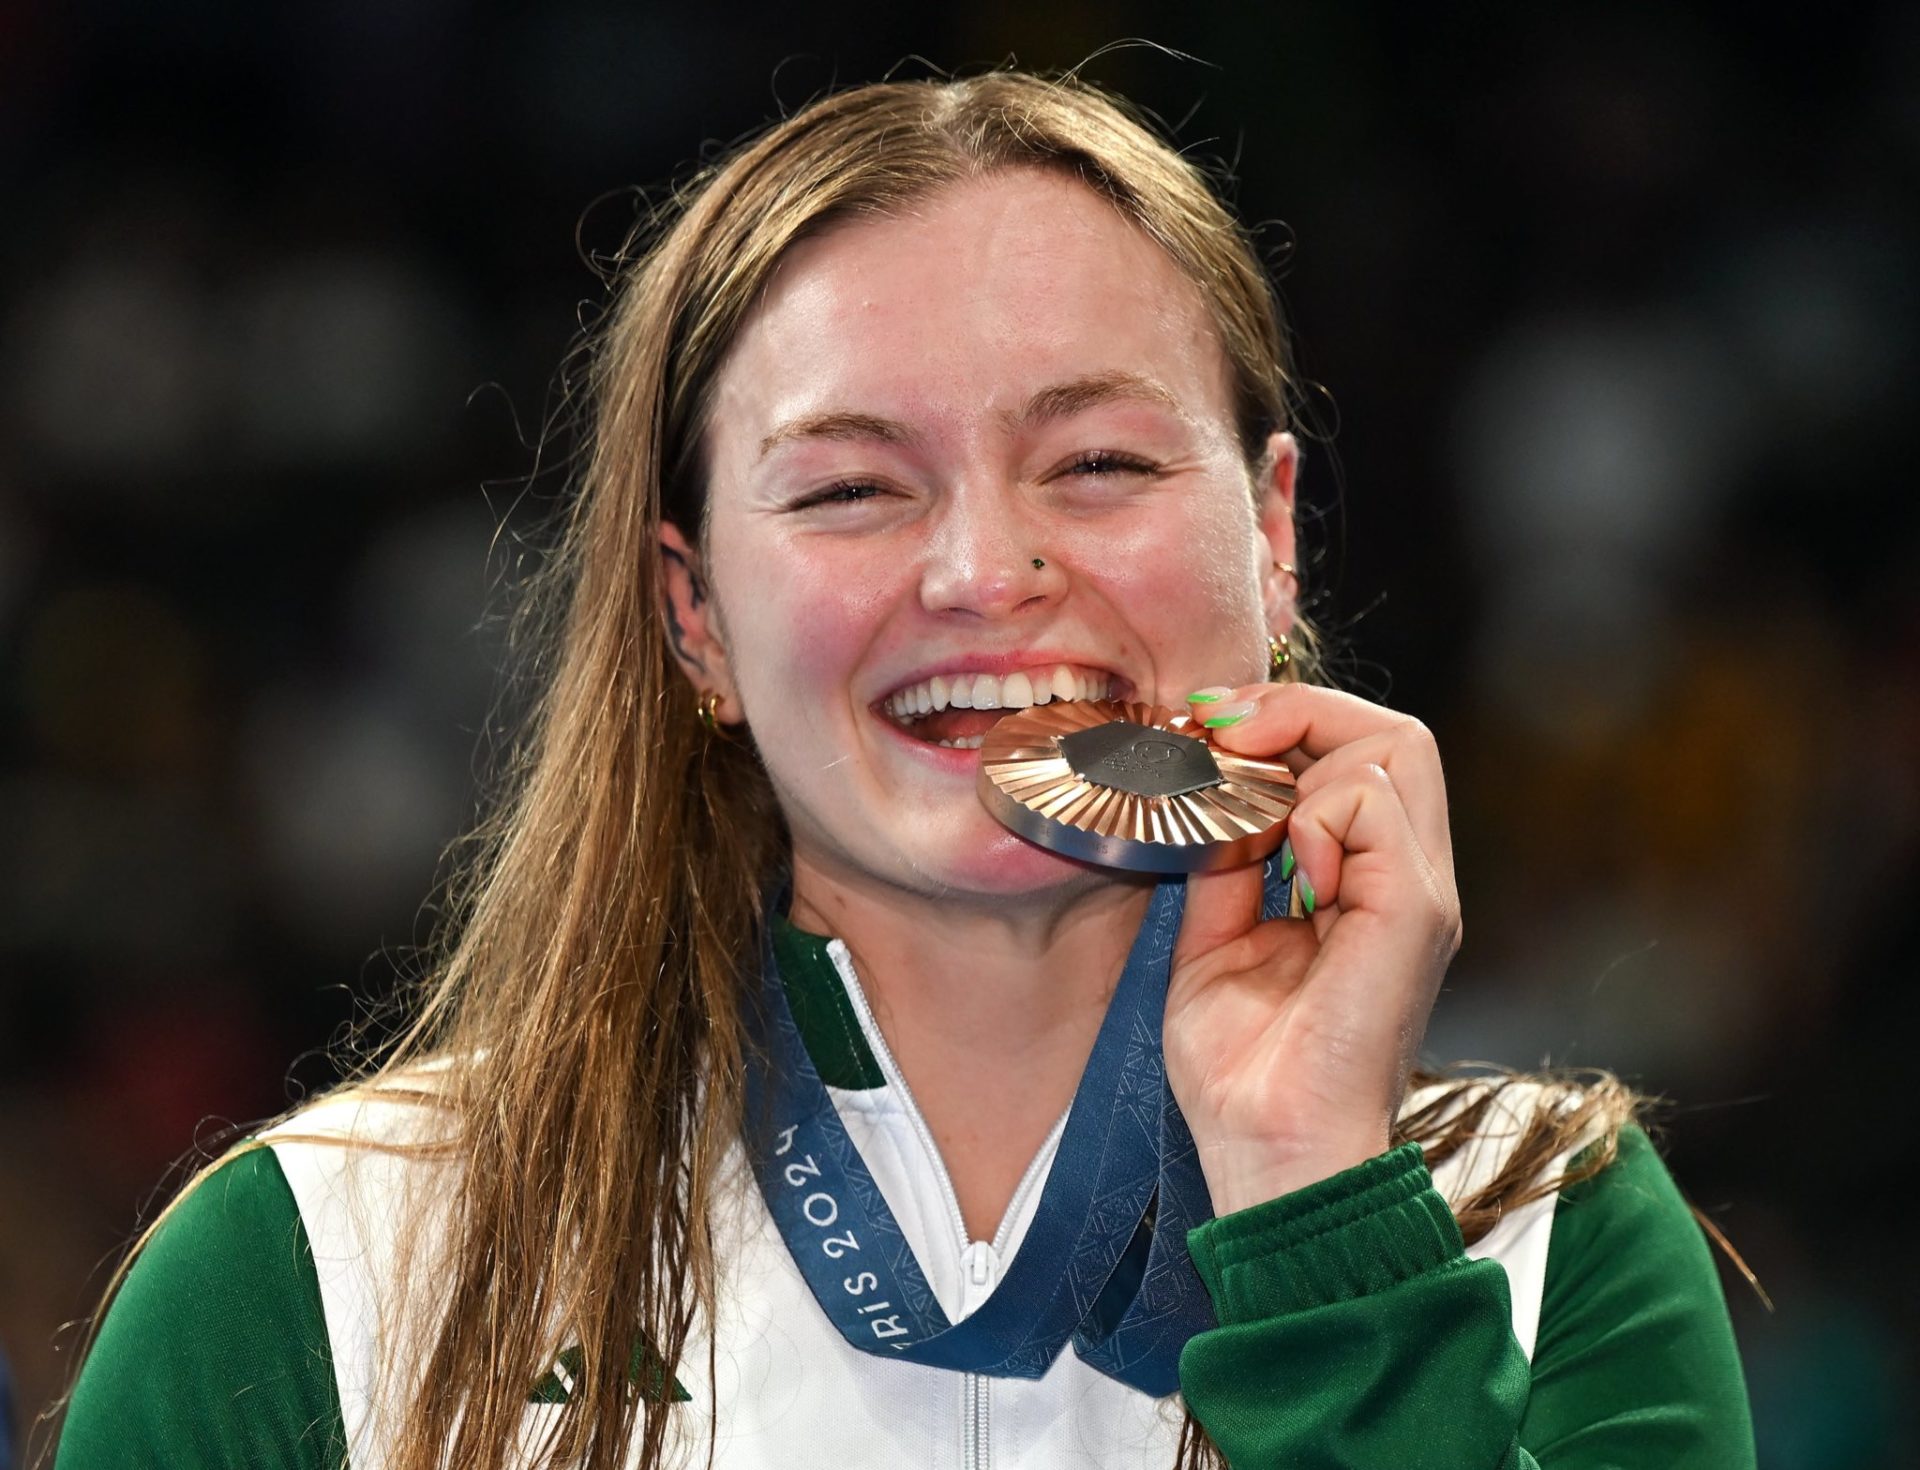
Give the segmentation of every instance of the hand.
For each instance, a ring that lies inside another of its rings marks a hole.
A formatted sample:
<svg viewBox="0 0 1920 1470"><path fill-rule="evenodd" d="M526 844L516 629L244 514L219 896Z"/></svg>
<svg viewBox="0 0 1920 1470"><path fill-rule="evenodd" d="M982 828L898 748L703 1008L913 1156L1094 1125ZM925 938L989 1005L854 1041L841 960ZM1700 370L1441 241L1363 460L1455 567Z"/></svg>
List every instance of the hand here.
<svg viewBox="0 0 1920 1470"><path fill-rule="evenodd" d="M1275 1199L1384 1151L1444 973L1462 935L1440 758L1430 732L1419 721L1340 691L1291 684L1249 686L1192 708L1200 718L1246 708L1238 722L1209 732L1217 746L1240 754L1285 760L1296 775L1299 799L1288 820L1293 856L1316 898L1310 918L1261 921L1262 865L1190 877L1167 1001L1165 1046L1169 1083L1195 1138L1216 1214Z"/></svg>

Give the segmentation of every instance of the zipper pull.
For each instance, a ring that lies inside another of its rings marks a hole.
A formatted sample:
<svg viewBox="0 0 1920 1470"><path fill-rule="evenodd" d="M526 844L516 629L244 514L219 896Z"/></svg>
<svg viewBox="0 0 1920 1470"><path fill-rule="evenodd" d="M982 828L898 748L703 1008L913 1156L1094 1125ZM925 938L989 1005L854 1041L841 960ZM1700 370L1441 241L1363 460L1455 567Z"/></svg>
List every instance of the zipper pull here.
<svg viewBox="0 0 1920 1470"><path fill-rule="evenodd" d="M970 1312L990 1295L997 1278L997 1256L990 1241L973 1241L962 1252L963 1281L966 1310Z"/></svg>
<svg viewBox="0 0 1920 1470"><path fill-rule="evenodd" d="M988 1285L993 1278L994 1252L990 1242L978 1241L970 1244L967 1251L968 1260L967 1265L969 1280L976 1286Z"/></svg>

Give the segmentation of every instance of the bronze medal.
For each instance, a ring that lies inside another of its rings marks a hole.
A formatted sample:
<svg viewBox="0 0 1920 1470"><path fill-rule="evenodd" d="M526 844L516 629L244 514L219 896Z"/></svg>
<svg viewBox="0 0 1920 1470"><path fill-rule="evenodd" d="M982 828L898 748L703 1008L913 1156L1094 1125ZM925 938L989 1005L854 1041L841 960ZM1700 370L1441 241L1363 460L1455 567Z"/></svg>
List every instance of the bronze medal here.
<svg viewBox="0 0 1920 1470"><path fill-rule="evenodd" d="M987 732L982 745L978 791L985 806L1002 824L1042 847L1082 861L1132 871L1179 873L1225 869L1262 859L1279 847L1296 796L1293 775L1283 763L1234 755L1211 744L1191 715L1152 705L1106 701L1071 701L1014 711Z"/></svg>

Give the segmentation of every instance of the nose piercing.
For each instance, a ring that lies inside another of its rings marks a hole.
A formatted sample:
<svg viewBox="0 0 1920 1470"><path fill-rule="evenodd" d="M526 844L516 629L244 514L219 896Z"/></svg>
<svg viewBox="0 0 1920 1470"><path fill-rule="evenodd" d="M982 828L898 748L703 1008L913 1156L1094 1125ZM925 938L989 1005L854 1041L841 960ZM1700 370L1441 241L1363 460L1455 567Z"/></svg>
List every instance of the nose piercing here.
<svg viewBox="0 0 1920 1470"><path fill-rule="evenodd" d="M1032 565L1035 570L1042 569L1046 566L1044 560L1035 556L1032 560Z"/></svg>

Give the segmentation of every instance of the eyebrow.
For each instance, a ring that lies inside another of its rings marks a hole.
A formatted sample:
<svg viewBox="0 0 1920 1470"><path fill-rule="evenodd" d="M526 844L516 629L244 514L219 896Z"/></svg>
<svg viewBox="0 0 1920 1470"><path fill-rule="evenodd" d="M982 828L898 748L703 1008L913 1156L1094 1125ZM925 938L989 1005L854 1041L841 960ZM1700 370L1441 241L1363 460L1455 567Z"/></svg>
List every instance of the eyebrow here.
<svg viewBox="0 0 1920 1470"><path fill-rule="evenodd" d="M1158 381L1124 369L1092 374L1038 390L1021 409L1000 414L1001 421L1011 431L1025 430L1050 421L1068 417L1108 402L1129 400L1145 402L1169 409L1185 420L1188 416L1176 396ZM797 418L781 425L760 442L761 459L784 443L797 439L864 440L909 446L921 443L922 435L901 421L866 413L832 410Z"/></svg>

